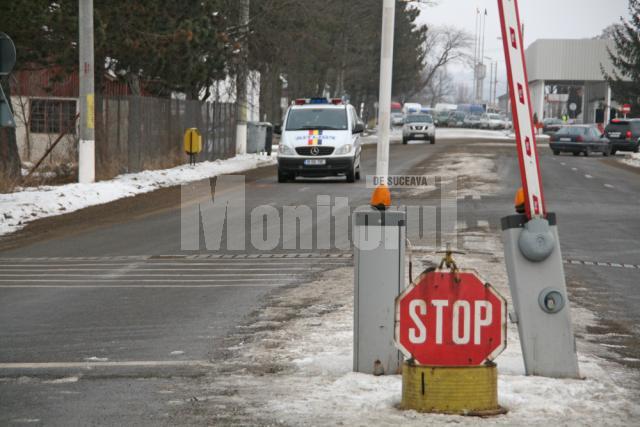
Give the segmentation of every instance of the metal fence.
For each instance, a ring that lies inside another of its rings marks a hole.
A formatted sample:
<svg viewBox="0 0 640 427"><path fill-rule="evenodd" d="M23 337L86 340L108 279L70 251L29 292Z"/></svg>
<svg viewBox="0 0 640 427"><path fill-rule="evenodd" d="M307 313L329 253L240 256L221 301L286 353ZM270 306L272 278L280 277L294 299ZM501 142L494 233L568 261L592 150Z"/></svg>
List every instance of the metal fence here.
<svg viewBox="0 0 640 427"><path fill-rule="evenodd" d="M122 173L135 172L150 169L166 168L186 163L187 159L182 147L183 136L186 129L197 128L202 135L203 149L196 161L224 159L235 155L236 106L230 103L214 103L143 97L127 96L125 97L98 97L95 104L96 150L97 176L101 179L107 179Z"/></svg>

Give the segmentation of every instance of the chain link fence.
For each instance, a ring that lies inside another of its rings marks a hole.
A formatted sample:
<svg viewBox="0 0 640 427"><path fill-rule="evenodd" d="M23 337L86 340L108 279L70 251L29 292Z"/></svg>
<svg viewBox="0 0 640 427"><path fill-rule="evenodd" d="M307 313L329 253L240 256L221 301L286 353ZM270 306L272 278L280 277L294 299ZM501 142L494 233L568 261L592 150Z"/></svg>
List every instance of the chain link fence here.
<svg viewBox="0 0 640 427"><path fill-rule="evenodd" d="M96 147L96 172L98 179L108 179L122 173L138 172L144 170L166 168L187 163L187 157L183 151L183 136L187 128L197 128L202 135L203 149L196 161L206 161L229 158L235 155L236 106L232 103L217 103L172 99L162 99L147 97L126 96L124 97L97 97L95 105Z"/></svg>

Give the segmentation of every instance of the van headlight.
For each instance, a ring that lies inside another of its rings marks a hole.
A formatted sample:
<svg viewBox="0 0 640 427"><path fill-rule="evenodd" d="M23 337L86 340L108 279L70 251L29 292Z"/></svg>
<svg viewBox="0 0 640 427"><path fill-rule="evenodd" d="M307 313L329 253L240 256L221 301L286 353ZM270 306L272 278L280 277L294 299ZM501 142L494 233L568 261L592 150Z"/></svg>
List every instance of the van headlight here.
<svg viewBox="0 0 640 427"><path fill-rule="evenodd" d="M352 145L350 144L345 144L337 149L335 154L338 155L346 154L350 153L352 149Z"/></svg>
<svg viewBox="0 0 640 427"><path fill-rule="evenodd" d="M292 147L289 146L284 143L280 143L282 144L279 144L279 148L278 150L279 154L284 155L295 155L295 152Z"/></svg>

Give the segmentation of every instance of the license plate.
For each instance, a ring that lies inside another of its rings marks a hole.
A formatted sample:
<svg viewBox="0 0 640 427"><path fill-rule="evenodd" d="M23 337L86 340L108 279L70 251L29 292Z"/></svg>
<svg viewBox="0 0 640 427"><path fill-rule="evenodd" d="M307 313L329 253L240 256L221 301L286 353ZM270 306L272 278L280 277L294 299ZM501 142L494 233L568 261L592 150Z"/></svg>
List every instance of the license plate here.
<svg viewBox="0 0 640 427"><path fill-rule="evenodd" d="M571 142L571 138L560 138L560 141L563 142Z"/></svg>
<svg viewBox="0 0 640 427"><path fill-rule="evenodd" d="M326 164L326 160L324 159L309 159L304 161L304 165L311 166L325 165Z"/></svg>
<svg viewBox="0 0 640 427"><path fill-rule="evenodd" d="M607 135L609 135L609 137L614 138L619 138L621 134L620 132L611 132Z"/></svg>

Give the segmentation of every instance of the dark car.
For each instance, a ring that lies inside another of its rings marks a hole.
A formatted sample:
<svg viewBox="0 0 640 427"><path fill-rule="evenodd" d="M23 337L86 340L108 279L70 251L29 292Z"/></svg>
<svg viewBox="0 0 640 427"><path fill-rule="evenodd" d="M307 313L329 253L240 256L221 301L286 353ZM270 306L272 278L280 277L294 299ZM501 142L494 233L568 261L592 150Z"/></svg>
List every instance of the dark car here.
<svg viewBox="0 0 640 427"><path fill-rule="evenodd" d="M568 125L560 128L550 139L550 147L554 155L558 155L563 152L569 152L576 156L583 152L586 157L597 151L607 157L611 152L611 146L610 142L600 131L596 125Z"/></svg>
<svg viewBox="0 0 640 427"><path fill-rule="evenodd" d="M610 140L612 148L612 154L614 154L618 151L631 151L637 153L639 150L640 126L640 119L614 119L605 127L605 135Z"/></svg>
<svg viewBox="0 0 640 427"><path fill-rule="evenodd" d="M449 111L436 111L434 116L433 117L436 127L447 127L448 123L449 113Z"/></svg>
<svg viewBox="0 0 640 427"><path fill-rule="evenodd" d="M556 118L545 118L543 121L543 133L547 135L552 135L556 132L563 126L566 124L561 120Z"/></svg>
<svg viewBox="0 0 640 427"><path fill-rule="evenodd" d="M454 128L460 128L464 126L464 120L466 115L464 112L460 112L456 111L457 112L450 112L449 115L447 122L447 127Z"/></svg>

